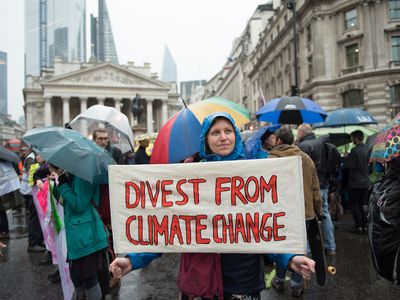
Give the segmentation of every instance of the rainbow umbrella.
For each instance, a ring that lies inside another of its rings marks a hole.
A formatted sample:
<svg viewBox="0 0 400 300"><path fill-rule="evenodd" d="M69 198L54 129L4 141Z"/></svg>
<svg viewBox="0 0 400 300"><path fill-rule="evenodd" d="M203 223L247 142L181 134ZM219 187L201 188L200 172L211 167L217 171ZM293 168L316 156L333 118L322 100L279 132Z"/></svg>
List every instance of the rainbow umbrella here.
<svg viewBox="0 0 400 300"><path fill-rule="evenodd" d="M245 108L233 101L220 97L215 96L207 99L190 104L188 107L194 114L199 121L202 122L206 116L212 113L219 112L225 112L230 114L238 127L242 126L250 122L250 112Z"/></svg>
<svg viewBox="0 0 400 300"><path fill-rule="evenodd" d="M384 163L396 158L400 157L400 112L388 125L384 127L376 137L374 141L374 145L371 152L370 161L374 161Z"/></svg>
<svg viewBox="0 0 400 300"><path fill-rule="evenodd" d="M212 113L223 111L229 113L233 118L237 126L242 126L250 121L250 115L249 111L232 101L219 97L214 97L194 103L188 106L185 103L185 108L178 112L167 121L160 130L155 141L150 162L154 164L158 164L177 163L194 154L199 151L200 143L201 123L205 117Z"/></svg>

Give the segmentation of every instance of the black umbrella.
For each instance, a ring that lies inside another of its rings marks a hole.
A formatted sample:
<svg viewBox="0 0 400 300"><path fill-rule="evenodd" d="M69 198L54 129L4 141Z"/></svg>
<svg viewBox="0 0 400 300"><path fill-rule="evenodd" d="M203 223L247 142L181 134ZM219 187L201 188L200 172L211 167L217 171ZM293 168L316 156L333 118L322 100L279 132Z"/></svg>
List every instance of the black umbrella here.
<svg viewBox="0 0 400 300"><path fill-rule="evenodd" d="M0 159L1 159L14 163L18 164L19 162L19 157L13 152L2 146L0 146Z"/></svg>
<svg viewBox="0 0 400 300"><path fill-rule="evenodd" d="M336 146L337 147L344 145L345 145L351 142L351 138L350 134L346 133L329 133L329 134L321 136L320 138L322 141L330 143Z"/></svg>

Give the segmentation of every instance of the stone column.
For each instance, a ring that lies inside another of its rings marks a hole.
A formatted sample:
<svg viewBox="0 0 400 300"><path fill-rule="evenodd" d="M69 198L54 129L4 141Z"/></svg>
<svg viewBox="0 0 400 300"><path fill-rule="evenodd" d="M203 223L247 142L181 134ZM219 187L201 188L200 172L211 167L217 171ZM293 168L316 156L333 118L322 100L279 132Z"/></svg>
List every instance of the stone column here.
<svg viewBox="0 0 400 300"><path fill-rule="evenodd" d="M69 99L68 97L64 97L62 98L63 106L63 126L70 121L70 116L69 103Z"/></svg>
<svg viewBox="0 0 400 300"><path fill-rule="evenodd" d="M87 104L88 98L86 97L80 97L80 113L82 113L87 110Z"/></svg>
<svg viewBox="0 0 400 300"><path fill-rule="evenodd" d="M162 126L166 123L168 119L168 115L167 100L162 100L162 122L161 126Z"/></svg>
<svg viewBox="0 0 400 300"><path fill-rule="evenodd" d="M45 97L44 100L44 122L45 126L49 126L52 125L52 110L51 103L52 97Z"/></svg>
<svg viewBox="0 0 400 300"><path fill-rule="evenodd" d="M114 98L114 102L115 102L114 108L119 111L121 111L121 104L122 98Z"/></svg>
<svg viewBox="0 0 400 300"><path fill-rule="evenodd" d="M27 130L29 130L33 128L33 122L34 112L32 108L32 104L30 99L28 99L25 105L26 107L26 116L27 116L26 120L26 124Z"/></svg>
<svg viewBox="0 0 400 300"><path fill-rule="evenodd" d="M146 99L147 108L146 113L147 111L147 133L151 133L154 131L153 126L153 99Z"/></svg>
<svg viewBox="0 0 400 300"><path fill-rule="evenodd" d="M101 105L105 106L104 105L105 98L104 97L97 97L98 101L99 106L100 105Z"/></svg>
<svg viewBox="0 0 400 300"><path fill-rule="evenodd" d="M131 128L135 126L132 113L131 114L131 109L132 101L133 100L129 99L128 100L125 104L126 108L125 111L129 121L129 123L131 127Z"/></svg>
<svg viewBox="0 0 400 300"><path fill-rule="evenodd" d="M88 135L88 129L87 120L83 119L82 118L79 124L80 124L80 131L83 135L87 137ZM80 97L80 113L82 113L87 110L87 105L88 97Z"/></svg>

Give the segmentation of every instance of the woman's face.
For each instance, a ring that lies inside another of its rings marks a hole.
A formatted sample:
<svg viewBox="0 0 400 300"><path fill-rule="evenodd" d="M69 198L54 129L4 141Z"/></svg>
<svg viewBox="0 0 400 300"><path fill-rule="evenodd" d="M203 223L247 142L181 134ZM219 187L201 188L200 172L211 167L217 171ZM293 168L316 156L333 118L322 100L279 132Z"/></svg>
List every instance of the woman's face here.
<svg viewBox="0 0 400 300"><path fill-rule="evenodd" d="M272 148L276 146L276 135L274 134L270 134L267 139L265 139L264 143L266 148Z"/></svg>
<svg viewBox="0 0 400 300"><path fill-rule="evenodd" d="M235 138L236 140L234 129L232 125L228 120L224 119L218 119L211 127L208 132L206 138L206 142L212 152L213 153L222 156L226 156L230 154L233 150L235 146Z"/></svg>
<svg viewBox="0 0 400 300"><path fill-rule="evenodd" d="M40 155L36 154L36 159L37 163L43 163L44 161L44 160Z"/></svg>

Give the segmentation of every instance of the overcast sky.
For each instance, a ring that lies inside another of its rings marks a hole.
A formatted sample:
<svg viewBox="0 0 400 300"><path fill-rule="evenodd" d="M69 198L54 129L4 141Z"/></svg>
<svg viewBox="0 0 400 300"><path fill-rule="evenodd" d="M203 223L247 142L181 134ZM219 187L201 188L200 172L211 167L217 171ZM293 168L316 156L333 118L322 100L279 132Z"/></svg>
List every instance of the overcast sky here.
<svg viewBox="0 0 400 300"><path fill-rule="evenodd" d="M165 45L169 47L170 51L176 62L178 71L178 81L210 79L220 70L229 54L234 38L240 36L246 24L258 5L267 2L258 0L196 0L147 0L143 1L121 0L108 0L107 4L120 65L125 64L129 61L134 61L136 65L141 65L145 62L151 63L152 71L160 74ZM8 53L8 111L15 120L23 114L23 98L22 91L24 80L24 0L0 0L0 50ZM97 0L86 0L87 10L86 24L89 30L90 13L97 15ZM87 43L90 44L90 37L87 31Z"/></svg>

